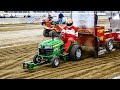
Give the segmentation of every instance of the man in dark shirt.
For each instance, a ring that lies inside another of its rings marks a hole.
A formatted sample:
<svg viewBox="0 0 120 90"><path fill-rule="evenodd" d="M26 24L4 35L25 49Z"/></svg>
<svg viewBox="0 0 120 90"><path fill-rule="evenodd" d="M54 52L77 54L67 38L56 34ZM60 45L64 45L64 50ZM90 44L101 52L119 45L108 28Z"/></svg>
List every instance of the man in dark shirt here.
<svg viewBox="0 0 120 90"><path fill-rule="evenodd" d="M59 21L59 24L62 24L64 22L62 20L64 16L61 12L58 17Z"/></svg>
<svg viewBox="0 0 120 90"><path fill-rule="evenodd" d="M49 13L48 17L49 21L53 19L53 18Z"/></svg>
<svg viewBox="0 0 120 90"><path fill-rule="evenodd" d="M97 26L98 16L96 11L95 16L95 26Z"/></svg>

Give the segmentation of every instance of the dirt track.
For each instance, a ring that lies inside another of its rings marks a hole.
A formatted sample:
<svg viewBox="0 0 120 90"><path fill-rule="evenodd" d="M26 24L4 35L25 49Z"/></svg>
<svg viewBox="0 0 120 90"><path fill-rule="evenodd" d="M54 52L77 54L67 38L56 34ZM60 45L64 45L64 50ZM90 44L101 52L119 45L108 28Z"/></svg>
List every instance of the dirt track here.
<svg viewBox="0 0 120 90"><path fill-rule="evenodd" d="M23 78L30 79L36 78L41 79L93 79L112 78L120 74L120 50L113 51L112 53L106 54L103 55L98 58L94 58L91 56L85 58L85 59L78 61L61 61L60 66L57 68L53 68L49 65L44 65L39 67L33 72L25 72L22 68L21 66L23 62L28 60L32 60L33 56L37 53L37 47L38 43L51 38L49 38L42 36L42 32L43 30L41 26L39 25L26 25L22 27L21 28L16 26L14 27L11 24L10 26L4 27L7 28L11 28L11 25L14 30L7 30L6 32L6 28L4 32L3 28L1 32L0 30L0 78L3 79L7 79L5 78L12 79L19 78L19 79ZM32 28L33 29L28 29L28 28ZM25 29L23 28L26 27Z"/></svg>

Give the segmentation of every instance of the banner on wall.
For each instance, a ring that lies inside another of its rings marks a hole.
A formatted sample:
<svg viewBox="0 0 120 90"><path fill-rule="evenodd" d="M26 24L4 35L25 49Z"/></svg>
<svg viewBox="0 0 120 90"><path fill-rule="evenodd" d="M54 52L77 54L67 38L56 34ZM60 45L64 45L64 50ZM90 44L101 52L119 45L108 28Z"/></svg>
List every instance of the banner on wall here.
<svg viewBox="0 0 120 90"><path fill-rule="evenodd" d="M73 25L79 28L79 30L78 28L79 32L90 33L94 33L94 11L85 11L81 13L80 11L72 11L72 15Z"/></svg>

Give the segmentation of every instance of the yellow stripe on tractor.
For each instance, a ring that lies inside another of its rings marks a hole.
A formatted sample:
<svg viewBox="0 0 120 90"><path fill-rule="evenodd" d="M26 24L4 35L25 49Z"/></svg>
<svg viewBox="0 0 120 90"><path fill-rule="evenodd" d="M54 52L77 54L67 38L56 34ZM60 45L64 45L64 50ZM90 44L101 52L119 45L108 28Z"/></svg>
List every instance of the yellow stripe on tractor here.
<svg viewBox="0 0 120 90"><path fill-rule="evenodd" d="M54 47L58 46L63 43L60 43L53 46Z"/></svg>

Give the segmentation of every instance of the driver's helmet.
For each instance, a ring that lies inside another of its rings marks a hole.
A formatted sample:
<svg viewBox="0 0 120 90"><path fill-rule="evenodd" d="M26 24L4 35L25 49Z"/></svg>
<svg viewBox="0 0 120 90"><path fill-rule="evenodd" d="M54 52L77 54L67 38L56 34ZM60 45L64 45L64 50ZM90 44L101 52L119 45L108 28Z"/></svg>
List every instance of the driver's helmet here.
<svg viewBox="0 0 120 90"><path fill-rule="evenodd" d="M69 19L66 21L66 25L69 27L71 27L73 24L73 20L71 19Z"/></svg>

